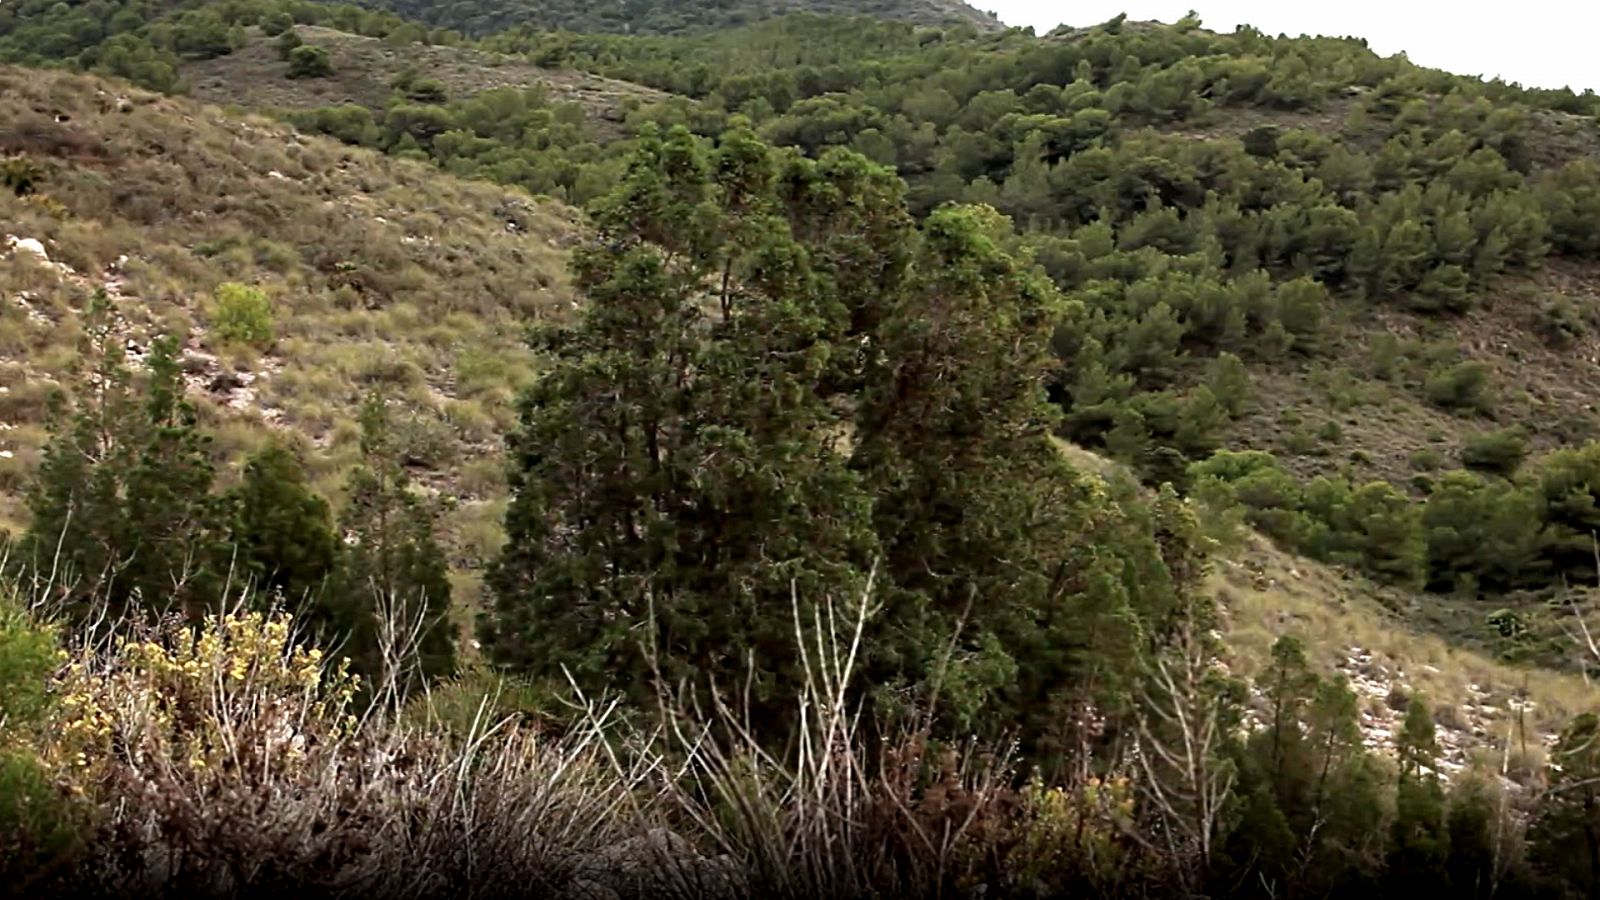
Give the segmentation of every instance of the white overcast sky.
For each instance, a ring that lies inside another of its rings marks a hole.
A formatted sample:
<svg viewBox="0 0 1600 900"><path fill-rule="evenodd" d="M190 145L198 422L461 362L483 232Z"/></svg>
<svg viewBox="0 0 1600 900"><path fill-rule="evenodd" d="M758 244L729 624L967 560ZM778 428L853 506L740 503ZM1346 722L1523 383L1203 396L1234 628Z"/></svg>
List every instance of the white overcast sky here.
<svg viewBox="0 0 1600 900"><path fill-rule="evenodd" d="M1366 38L1373 51L1385 57L1404 51L1415 64L1483 78L1499 77L1531 87L1600 90L1600 0L1524 0L1514 3L1468 0L1464 2L1340 0L1234 0L1165 2L1150 0L969 0L973 6L996 13L1006 25L1035 28L1040 35L1063 23L1076 27L1096 25L1126 11L1130 19L1175 22L1193 8L1210 31L1231 32L1240 23L1251 25L1268 34L1350 36Z"/></svg>

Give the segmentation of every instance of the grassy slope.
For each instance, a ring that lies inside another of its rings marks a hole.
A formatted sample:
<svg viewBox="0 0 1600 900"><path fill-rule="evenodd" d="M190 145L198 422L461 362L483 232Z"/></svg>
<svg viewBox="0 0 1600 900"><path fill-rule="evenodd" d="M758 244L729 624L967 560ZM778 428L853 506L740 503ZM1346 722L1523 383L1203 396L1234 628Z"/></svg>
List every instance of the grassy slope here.
<svg viewBox="0 0 1600 900"><path fill-rule="evenodd" d="M453 562L465 573L496 548L503 483L500 436L513 424L513 391L530 373L522 331L529 320L570 310L563 245L576 234L576 214L568 208L491 184L460 182L429 167L298 134L261 117L231 118L189 101L132 92L124 85L57 73L0 68L0 155L22 151L47 167L41 203L0 192L0 441L0 527L20 527L26 512L18 496L44 442L45 398L80 360L82 311L93 290L104 288L115 301L121 335L139 349L158 328L185 337L192 384L228 480L240 455L275 431L305 446L319 488L337 499L345 470L358 452L355 403L363 389L378 388L404 408L403 427L419 482L443 496ZM277 339L266 352L222 345L209 333L211 291L224 280L259 284L274 300ZM50 260L3 247L7 235L40 241Z"/></svg>
<svg viewBox="0 0 1600 900"><path fill-rule="evenodd" d="M1378 585L1361 576L1286 553L1260 534L1244 532L1235 546L1224 549L1207 582L1223 610L1223 638L1231 671L1252 678L1264 669L1274 642L1284 634L1300 638L1318 672L1344 672L1360 697L1362 731L1370 747L1392 749L1392 736L1402 719L1404 696L1423 695L1433 709L1447 772L1475 763L1506 772L1513 783L1532 780L1549 742L1574 714L1595 709L1596 692L1577 675L1509 664L1499 659L1482 623L1483 609L1471 605L1442 609L1434 600ZM1107 479L1131 479L1125 468L1077 445L1058 442L1073 465ZM1439 634L1452 628L1484 635L1479 641L1448 640Z"/></svg>
<svg viewBox="0 0 1600 900"><path fill-rule="evenodd" d="M600 137L616 136L628 110L637 104L654 102L666 96L657 90L581 72L541 68L521 58L501 56L464 48L410 44L401 45L321 27L298 26L303 42L328 49L335 73L328 78L287 79L287 64L280 60L271 40L252 27L247 33L249 44L236 52L211 59L185 62L179 73L194 98L207 103L252 109L316 107L352 103L379 110L392 94L391 81L409 66L444 85L451 98L463 98L493 88L547 85L556 100L581 104Z"/></svg>

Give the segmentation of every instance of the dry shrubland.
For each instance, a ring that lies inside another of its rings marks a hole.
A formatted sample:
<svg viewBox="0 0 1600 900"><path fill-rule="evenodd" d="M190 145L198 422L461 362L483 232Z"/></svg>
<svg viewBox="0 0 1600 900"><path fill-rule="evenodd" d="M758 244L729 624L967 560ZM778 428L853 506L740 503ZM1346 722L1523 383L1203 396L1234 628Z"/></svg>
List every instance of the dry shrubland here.
<svg viewBox="0 0 1600 900"><path fill-rule="evenodd" d="M49 865L27 873L25 891L80 896L325 896L347 892L364 896L781 897L923 895L980 888L1003 892L1059 878L1071 861L1102 885L1136 877L1138 852L1124 837L1133 801L1128 779L1086 781L1077 788L1017 787L1003 755L937 750L916 734L890 744L872 761L843 696L853 666L845 634L823 644L805 700L806 728L796 752L781 761L755 746L727 710L695 717L668 703L653 726L622 719L614 702L579 696L581 725L558 735L528 716L508 713L503 683L471 673L401 703L391 684L378 686L369 704L354 705L360 678L301 640L290 616L240 606L192 625L176 620L104 623L58 645L46 683L48 702L33 721L9 723L2 744L33 758L51 786L57 823L70 823L74 836ZM28 627L58 639L36 612Z"/></svg>

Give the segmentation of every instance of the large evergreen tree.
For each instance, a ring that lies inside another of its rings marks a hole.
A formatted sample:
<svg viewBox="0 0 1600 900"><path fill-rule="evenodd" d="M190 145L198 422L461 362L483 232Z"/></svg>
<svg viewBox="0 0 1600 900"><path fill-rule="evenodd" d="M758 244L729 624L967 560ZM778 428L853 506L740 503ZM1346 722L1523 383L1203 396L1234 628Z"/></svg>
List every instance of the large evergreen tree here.
<svg viewBox="0 0 1600 900"><path fill-rule="evenodd" d="M820 285L775 201L778 166L770 149L736 135L710 157L680 128L665 138L647 135L623 185L596 213L596 244L578 252L574 271L590 301L577 325L544 336L554 364L522 403L523 428L513 441L515 495L507 518L508 548L492 574L497 609L483 631L492 658L555 679L565 667L587 687L613 680L649 697L652 659L671 684L689 675L730 688L747 683L753 704L776 701L795 686L793 597L806 604L857 599L874 551L867 496L837 448L840 421L819 390L833 363L830 337L846 327L845 310Z"/></svg>
<svg viewBox="0 0 1600 900"><path fill-rule="evenodd" d="M1134 656L1155 642L1187 574L1172 571L1194 548L1149 520L1130 516L1068 466L1050 438L1055 419L1043 389L1061 298L1041 275L1005 254L1010 224L987 207L952 207L937 212L920 232L910 229L894 176L849 151L831 150L815 161L775 152L738 130L709 151L681 127L664 136L647 132L624 180L594 211L597 237L577 253L573 271L589 301L576 324L539 334L551 365L522 401L522 428L512 441L514 497L506 519L508 542L489 579L496 603L480 629L492 659L560 683L567 672L589 689L619 685L646 699L654 686L716 683L781 731L800 676L794 604L807 626L817 605L859 600L867 571L878 562L865 673L881 712L908 711L940 690L947 728L995 737L1018 724L1037 736L1133 671Z"/></svg>

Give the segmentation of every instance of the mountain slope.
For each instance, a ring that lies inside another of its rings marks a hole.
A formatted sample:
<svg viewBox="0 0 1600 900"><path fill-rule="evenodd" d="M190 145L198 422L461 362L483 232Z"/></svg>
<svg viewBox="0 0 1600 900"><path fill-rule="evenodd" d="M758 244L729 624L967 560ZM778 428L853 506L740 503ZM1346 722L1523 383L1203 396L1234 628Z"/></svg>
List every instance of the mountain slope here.
<svg viewBox="0 0 1600 900"><path fill-rule="evenodd" d="M1005 26L991 13L982 12L960 0L608 0L596 3L567 0L534 3L527 0L478 0L441 4L419 0L365 0L366 5L391 11L406 18L479 36L514 28L633 34L685 34L733 27L788 14L805 12L827 15L860 15L927 26L970 25L984 31L1002 30Z"/></svg>
<svg viewBox="0 0 1600 900"><path fill-rule="evenodd" d="M1505 606L1534 619L1566 573L1530 566L1533 594L1451 578L1505 542L1533 556L1571 552L1560 535L1600 498L1593 476L1547 499L1537 473L1515 487L1532 504L1511 535L1477 533L1493 502L1461 521L1432 522L1422 511L1439 479L1468 463L1467 444L1495 429L1521 425L1534 455L1600 434L1593 361L1600 352L1600 245L1583 246L1600 140L1591 99L1522 92L1382 59L1352 41L1210 34L1187 26L1096 27L1058 36L927 34L905 26L798 17L696 38L512 34L487 45L684 94L635 118L712 134L744 114L764 138L818 155L845 146L899 169L917 214L949 200L993 203L1021 230L1011 249L1034 254L1080 315L1061 326L1058 392L1075 439L1137 464L1147 480L1177 479L1218 450L1270 451L1293 480L1236 496L1284 546L1250 543L1240 561L1269 573L1261 589L1223 583L1261 617L1295 606L1302 615L1235 631L1245 660L1263 657L1269 632L1388 635L1397 615L1415 634L1386 647L1359 639L1391 660L1450 656L1437 685L1459 705L1472 700L1459 673L1491 667L1502 687L1516 670L1495 663L1485 618ZM451 527L459 564L471 564L498 540L496 438L508 428L508 396L523 359L512 335L519 314L559 306L561 254L550 247L519 263L526 239L498 232L503 192L254 123L247 130L173 100L134 105L161 110L134 135L115 115L72 98L77 81L58 78L7 100L8 145L50 165L42 191L67 207L64 225L49 205L15 201L6 220L79 279L201 323L192 340L205 353L204 297L220 280L262 278L287 299L284 347L262 359L234 350L270 415L343 453L349 449L348 401L359 384L388 383L420 412L414 442L433 483L471 498ZM364 104L361 142L467 174L585 199L615 182L616 156L596 161L592 143L562 145L559 115L516 119L489 104L470 111L428 104L393 115L384 91L407 57L429 61L451 95L542 76L544 70L465 49L390 46L326 29L300 29L336 54L332 78L290 80L253 31L232 55L183 65L205 99L243 105ZM37 327L10 351L14 374L63 365L73 351L48 332L82 297L39 304L36 294L64 273L29 263L19 243L24 300L8 314ZM7 477L15 485L38 439L38 411L6 418ZM443 339L431 317L460 281L471 298L487 278L496 297L450 318ZM144 239L177 248L135 255L125 268L161 266L162 290L110 266ZM338 155L362 175L337 181L297 161L305 153ZM1338 566L1425 577L1431 593L1352 575ZM559 240L571 229L553 204L521 226ZM355 232L309 199L318 190L337 207L372 208ZM545 281L551 291L531 302L501 291L519 277ZM210 128L261 137L249 150L207 138ZM23 380L2 404L36 403L40 388ZM441 241L454 270L410 255ZM1469 555L1453 560L1434 548L1463 532ZM100 254L85 246L88 229L125 245ZM1575 668L1571 654L1544 646L1540 662ZM229 422L238 445L257 439L259 425ZM128 203L195 211L169 221ZM115 167L101 159L104 130L121 149ZM1319 647L1334 663L1356 652L1334 641ZM238 196L250 211L207 225ZM1479 480L1484 497L1510 483L1499 473ZM1578 707L1570 695L1541 703L1564 713ZM1222 399L1226 356L1238 391ZM537 168L586 173L558 183ZM176 153L181 177L148 175L168 165ZM618 88L643 103L664 95ZM1573 684L1552 674L1555 697Z"/></svg>
<svg viewBox="0 0 1600 900"><path fill-rule="evenodd" d="M1473 765L1501 774L1504 785L1530 785L1550 744L1572 716L1591 708L1593 689L1576 673L1514 664L1501 658L1479 611L1464 603L1442 607L1430 597L1382 585L1358 574L1286 552L1261 534L1245 529L1232 534L1212 523L1224 540L1206 583L1221 611L1221 633L1230 672L1255 680L1269 669L1274 642L1286 636L1299 639L1316 671L1343 674L1357 694L1362 741L1372 751L1389 754L1408 698L1423 695L1433 709L1442 753L1442 769L1451 776ZM1057 445L1074 466L1114 484L1136 484L1127 467L1064 440ZM1579 643L1563 638L1561 650L1576 668L1597 663ZM1268 699L1257 690L1250 703L1257 720L1270 715Z"/></svg>
<svg viewBox="0 0 1600 900"><path fill-rule="evenodd" d="M418 479L454 503L448 526L456 563L467 564L493 550L497 498L501 493L500 438L511 421L510 400L529 370L521 333L529 321L570 308L562 245L575 235L575 213L511 189L447 178L433 168L306 136L259 117L232 119L190 101L131 91L126 85L58 73L0 67L0 158L22 159L39 170L31 195L0 191L0 454L0 525L17 527L25 516L19 494L39 458L48 395L79 365L84 305L100 289L114 302L118 331L137 357L158 330L183 337L190 385L226 464L274 432L300 445L323 493L338 496L342 472L357 452L356 402L363 391L377 388L403 409L403 439ZM270 297L276 338L264 351L228 344L213 335L213 291L225 281L259 286Z"/></svg>
<svg viewBox="0 0 1600 900"><path fill-rule="evenodd" d="M412 44L404 45L318 26L300 26L295 29L304 44L328 50L333 74L319 78L291 78L271 41L254 28L245 31L246 44L232 53L208 59L185 61L179 68L180 79L189 86L187 94L203 102L257 109L301 109L350 103L380 111L393 93L395 80L408 72L440 84L449 100L466 99L493 89L546 87L553 102L578 104L600 138L618 137L628 110L664 99L668 95L656 90L579 71L551 69L534 65L527 60L453 46Z"/></svg>

